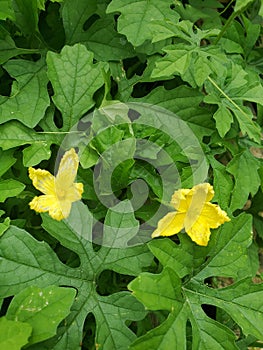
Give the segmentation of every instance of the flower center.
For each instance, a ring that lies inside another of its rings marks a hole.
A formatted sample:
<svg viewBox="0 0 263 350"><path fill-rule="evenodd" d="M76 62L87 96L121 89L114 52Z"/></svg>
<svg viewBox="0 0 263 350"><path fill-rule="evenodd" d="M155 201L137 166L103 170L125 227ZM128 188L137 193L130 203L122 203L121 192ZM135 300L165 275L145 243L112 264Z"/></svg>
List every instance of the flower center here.
<svg viewBox="0 0 263 350"><path fill-rule="evenodd" d="M66 195L66 191L62 189L60 189L56 191L56 196L57 194L58 199L63 200L64 199Z"/></svg>

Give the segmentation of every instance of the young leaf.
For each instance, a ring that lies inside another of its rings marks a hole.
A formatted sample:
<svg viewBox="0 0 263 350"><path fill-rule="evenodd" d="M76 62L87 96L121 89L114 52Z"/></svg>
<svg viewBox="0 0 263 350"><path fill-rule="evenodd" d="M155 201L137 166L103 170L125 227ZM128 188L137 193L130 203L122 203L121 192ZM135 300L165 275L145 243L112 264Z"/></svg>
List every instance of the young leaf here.
<svg viewBox="0 0 263 350"><path fill-rule="evenodd" d="M16 294L10 304L6 316L9 320L13 320L29 324L32 328L32 333L29 339L29 344L37 343L46 339L50 338L56 334L57 327L62 320L70 313L70 308L72 305L76 294L76 290L71 288L65 288L54 286L49 286L45 288L40 288L35 286L31 286Z"/></svg>
<svg viewBox="0 0 263 350"><path fill-rule="evenodd" d="M8 320L5 316L0 318L0 348L2 349L15 350L19 350L25 345L28 343L28 338L30 337L32 330L32 328L30 324L18 321Z"/></svg>
<svg viewBox="0 0 263 350"><path fill-rule="evenodd" d="M208 81L205 83L205 87L208 94L203 100L208 103L217 104L219 108L228 109L228 113L223 115L221 114L222 120L216 115L215 117L220 136L223 137L230 128L232 120L230 113L234 114L239 123L242 133L246 134L252 139L259 143L260 137L260 130L259 125L252 120L253 116L251 109L243 105L245 101L249 101L262 104L262 100L261 97L263 92L263 88L260 82L256 79L254 75L250 75L245 71L243 70L241 66L232 63L228 71L227 76L219 75L217 81L216 81L209 77Z"/></svg>
<svg viewBox="0 0 263 350"><path fill-rule="evenodd" d="M10 0L2 0L1 2L0 19L2 20L9 19L14 20L15 16L14 11L12 7L12 1Z"/></svg>
<svg viewBox="0 0 263 350"><path fill-rule="evenodd" d="M23 163L25 167L28 167L33 166L40 163L42 160L46 160L50 158L51 154L51 150L50 149L51 143L49 142L37 142L39 143L34 143L32 144L28 147L23 150Z"/></svg>
<svg viewBox="0 0 263 350"><path fill-rule="evenodd" d="M253 0L237 0L235 4L234 11L236 12L244 10L246 6L248 6L251 2L252 4Z"/></svg>
<svg viewBox="0 0 263 350"><path fill-rule="evenodd" d="M19 194L24 190L25 186L24 184L16 180L9 178L11 179L1 180L0 181L0 202L3 202L7 199L5 198L17 196Z"/></svg>
<svg viewBox="0 0 263 350"><path fill-rule="evenodd" d="M101 62L93 64L93 54L87 50L85 46L80 44L77 44L73 46L65 46L59 54L48 52L47 56L48 74L55 92L53 100L58 109L62 112L63 120L63 126L60 130L67 131L72 127L73 127L83 114L89 110L94 105L93 94L104 84L104 80L102 72L107 69L107 65Z"/></svg>

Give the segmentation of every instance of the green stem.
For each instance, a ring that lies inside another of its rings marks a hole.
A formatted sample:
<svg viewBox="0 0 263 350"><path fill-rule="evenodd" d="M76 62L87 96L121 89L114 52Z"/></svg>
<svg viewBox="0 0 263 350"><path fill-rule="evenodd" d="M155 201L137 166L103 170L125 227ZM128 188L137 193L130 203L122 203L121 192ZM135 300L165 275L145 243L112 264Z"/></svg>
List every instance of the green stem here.
<svg viewBox="0 0 263 350"><path fill-rule="evenodd" d="M230 103L234 105L234 107L240 111L243 115L247 117L247 115L233 100L222 90L210 76L208 76L208 79L216 88Z"/></svg>
<svg viewBox="0 0 263 350"><path fill-rule="evenodd" d="M222 90L210 76L208 76L208 79L221 94L243 115L244 115L245 118L249 120L250 124L251 123L251 119L250 118L232 99Z"/></svg>
<svg viewBox="0 0 263 350"><path fill-rule="evenodd" d="M223 36L230 25L234 19L239 13L239 11L237 12L232 12L231 16L228 18L224 26L223 27L215 40L214 45L216 45Z"/></svg>

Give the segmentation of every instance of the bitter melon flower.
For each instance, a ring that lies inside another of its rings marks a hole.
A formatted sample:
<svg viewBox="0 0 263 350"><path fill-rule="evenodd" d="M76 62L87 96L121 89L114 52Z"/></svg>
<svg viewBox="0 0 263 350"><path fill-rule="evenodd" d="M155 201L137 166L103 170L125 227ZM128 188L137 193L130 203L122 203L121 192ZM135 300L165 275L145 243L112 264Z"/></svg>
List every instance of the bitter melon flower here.
<svg viewBox="0 0 263 350"><path fill-rule="evenodd" d="M76 177L79 163L78 155L72 147L70 150L65 153L59 165L58 171L56 176L53 176L49 171L40 169L29 168L29 176L33 183L34 187L43 193L43 195L37 196L29 203L30 208L40 213L47 211L52 218L59 221L69 216L73 202L80 200L83 192L83 184L74 182Z"/></svg>
<svg viewBox="0 0 263 350"><path fill-rule="evenodd" d="M165 236L170 236L179 233L183 228L194 242L201 246L207 246L211 233L210 228L216 228L230 220L225 211L224 211L217 205L210 202L214 196L214 191L212 186L206 182L195 186L191 189L181 189L174 192L171 201L171 205L175 208L176 212L170 212L161 219L158 223L157 229L152 233L152 237Z"/></svg>

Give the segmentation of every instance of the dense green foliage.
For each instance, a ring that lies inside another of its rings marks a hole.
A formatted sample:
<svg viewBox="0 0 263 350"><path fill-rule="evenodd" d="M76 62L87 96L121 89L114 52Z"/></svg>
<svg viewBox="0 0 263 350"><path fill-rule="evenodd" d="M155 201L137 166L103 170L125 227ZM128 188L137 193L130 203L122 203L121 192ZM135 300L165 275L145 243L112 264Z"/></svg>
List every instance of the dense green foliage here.
<svg viewBox="0 0 263 350"><path fill-rule="evenodd" d="M0 306L0 348L11 350L21 349L72 350L155 349L161 350L246 349L250 346L261 346L263 339L263 287L259 259L262 255L263 237L263 148L261 144L263 119L263 30L263 0L191 0L187 1L167 0L0 0ZM213 201L226 211L231 221L214 230L207 248L198 246L183 232L170 238L150 239L159 220L170 210L167 204L175 190L206 181L210 182L216 191ZM70 215L66 220L55 221L46 213L39 215L29 208L28 204L39 192L33 187L27 173L30 166L56 172L61 155L72 146L79 152L80 164L76 181L84 183L83 201L74 203Z"/></svg>

